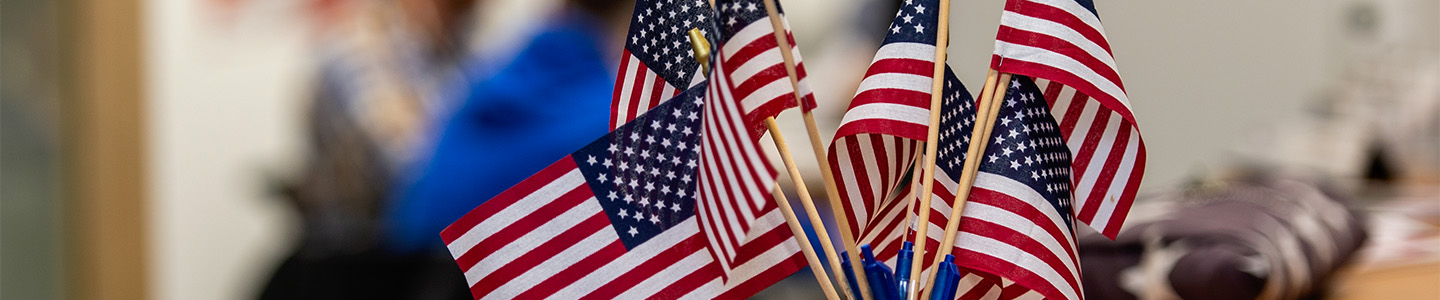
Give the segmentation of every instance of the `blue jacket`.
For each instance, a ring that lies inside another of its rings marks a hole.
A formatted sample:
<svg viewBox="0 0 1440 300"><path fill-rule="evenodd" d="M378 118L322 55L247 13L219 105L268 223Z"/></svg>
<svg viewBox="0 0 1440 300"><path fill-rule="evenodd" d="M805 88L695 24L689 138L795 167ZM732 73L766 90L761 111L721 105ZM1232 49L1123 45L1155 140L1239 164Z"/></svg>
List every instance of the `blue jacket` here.
<svg viewBox="0 0 1440 300"><path fill-rule="evenodd" d="M468 94L462 104L445 124L427 162L422 162L414 175L400 183L398 202L390 212L389 241L400 251L444 249L438 233L466 213L501 192L608 132L610 103L614 84L614 70L605 63L602 26L585 15L570 13L562 15L542 30L509 64L490 76L470 80Z"/></svg>

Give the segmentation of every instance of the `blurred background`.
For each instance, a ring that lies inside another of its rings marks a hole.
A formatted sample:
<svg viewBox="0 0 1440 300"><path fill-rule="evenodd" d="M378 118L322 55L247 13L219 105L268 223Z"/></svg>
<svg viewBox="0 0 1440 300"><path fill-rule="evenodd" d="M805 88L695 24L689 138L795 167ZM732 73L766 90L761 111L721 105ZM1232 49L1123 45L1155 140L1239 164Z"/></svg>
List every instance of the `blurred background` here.
<svg viewBox="0 0 1440 300"><path fill-rule="evenodd" d="M631 7L630 1L571 0L3 0L0 9L0 213L0 299L296 299L332 298L465 299L463 280L434 233L477 203L605 132L603 124L577 123L582 130L550 138L562 142L513 159L536 163L512 166L492 161L500 144L531 141L493 134L540 108L604 116ZM1149 152L1140 202L1120 240L1082 242L1087 293L1096 299L1235 299L1284 285L1290 298L1379 299L1440 299L1440 0L1219 0L1215 1L1105 1L1097 4ZM823 135L832 134L897 5L893 0L785 0L786 11L815 87ZM1157 253L1198 251L1226 241L1207 234L1145 229L1215 214L1230 216L1223 204L1235 201L1257 205L1284 224L1261 228L1267 239L1306 246L1275 255L1247 249L1269 266L1202 271L1197 282L1183 282L1187 259L1155 263ZM952 7L950 62L964 83L982 83L1003 1L957 1ZM789 280L758 296L770 298L819 297L810 279ZM824 198L815 161L808 150L795 153L818 200ZM793 110L778 118L791 137L806 135ZM1291 258L1306 266L1284 278L1271 271ZM510 92L544 88L550 97L521 97ZM1231 294L1195 294L1206 288L1237 291Z"/></svg>

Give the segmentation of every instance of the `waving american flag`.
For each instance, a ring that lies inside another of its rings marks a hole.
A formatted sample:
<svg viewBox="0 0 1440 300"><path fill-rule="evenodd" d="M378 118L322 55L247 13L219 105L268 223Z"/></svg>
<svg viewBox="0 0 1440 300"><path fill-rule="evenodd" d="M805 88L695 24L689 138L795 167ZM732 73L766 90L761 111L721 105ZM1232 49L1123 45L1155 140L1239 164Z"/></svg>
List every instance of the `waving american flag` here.
<svg viewBox="0 0 1440 300"><path fill-rule="evenodd" d="M804 110L808 111L816 107L813 93L808 82L799 49L785 19L778 0L774 2L780 14L795 65L798 84L791 83L774 30L762 0L718 0L715 4L720 16L717 21L722 33L720 60L726 75L730 77L734 88L734 97L738 99L744 112L744 118L752 138L757 138L765 132L764 118L776 116L785 109L796 107L795 85L799 87Z"/></svg>
<svg viewBox="0 0 1440 300"><path fill-rule="evenodd" d="M469 212L440 234L463 272L475 299L570 299L585 298L642 299L649 298L744 299L807 265L785 220L773 203L744 198L737 189L730 199L759 205L746 227L751 234L726 246L717 245L703 229L701 217L733 213L696 200L713 194L710 187L697 188L707 173L722 174L752 172L751 180L774 180L774 172L764 163L759 170L734 170L735 165L713 164L709 151L717 151L703 136L721 138L710 129L712 125L738 127L739 113L715 114L721 110L705 108L707 84L700 84L669 100L543 170ZM723 262L711 253L727 246ZM726 150L741 156L739 147Z"/></svg>
<svg viewBox="0 0 1440 300"><path fill-rule="evenodd" d="M695 59L688 33L692 29L697 29L710 41L715 41L719 33L714 21L715 13L707 0L638 0L635 4L621 59L612 101L611 128L616 128L685 90L701 83L706 78L701 65Z"/></svg>
<svg viewBox="0 0 1440 300"><path fill-rule="evenodd" d="M706 78L699 63L695 61L687 31L697 28L707 40L720 47L719 55L728 65L727 72L734 84L734 97L738 99L747 130L753 138L758 138L765 130L763 119L777 115L785 109L796 107L795 90L789 79L772 25L761 0L720 0L713 10L706 0L641 0L636 3L628 37L621 63L612 104L612 128L617 127L688 87L694 86ZM814 109L815 103L798 49L785 21L786 34L796 66L804 109Z"/></svg>
<svg viewBox="0 0 1440 300"><path fill-rule="evenodd" d="M854 97L830 148L829 158L837 183L841 202L847 213L840 221L847 222L860 243L872 245L877 258L892 264L901 242L909 232L905 210L911 199L906 197L912 189L910 171L927 136L936 35L938 0L910 0L899 10ZM973 112L973 99L947 67L942 100L949 105L958 105ZM936 184L936 199L953 199L953 191L956 187L954 183L948 185ZM931 230L932 246L938 244L944 230ZM943 228L944 220L939 212L932 212L932 222Z"/></svg>
<svg viewBox="0 0 1440 300"><path fill-rule="evenodd" d="M957 182L965 159L980 159L979 169L961 218L954 250L956 264L970 272L966 277L989 278L988 283L997 283L996 277L1015 283L1005 286L1003 300L1029 294L1051 299L1082 299L1078 256L1076 251L1071 186L1071 155L1060 133L1061 128L1052 116L1040 90L1027 76L1016 76L1008 84L984 156L967 158L964 152L970 144L968 125L974 118L973 110L961 110L949 105L942 115L940 144L936 177L947 176L946 182ZM996 287L982 285L962 290L961 295L987 294ZM947 203L940 218L948 220L950 209Z"/></svg>
<svg viewBox="0 0 1440 300"><path fill-rule="evenodd" d="M1144 172L1146 151L1101 23L1092 0L1008 0L1003 14L991 66L997 71L1030 76L1036 79L1054 118L1058 121L1067 146L1073 154L1073 182L1078 210L1075 217L1108 237L1114 238L1118 233L1133 202Z"/></svg>

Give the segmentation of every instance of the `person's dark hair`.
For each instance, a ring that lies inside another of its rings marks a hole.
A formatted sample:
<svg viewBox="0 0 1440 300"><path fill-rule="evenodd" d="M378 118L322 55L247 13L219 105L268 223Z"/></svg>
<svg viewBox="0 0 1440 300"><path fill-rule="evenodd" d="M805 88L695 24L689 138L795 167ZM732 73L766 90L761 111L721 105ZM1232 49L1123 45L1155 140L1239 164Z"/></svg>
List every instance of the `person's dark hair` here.
<svg viewBox="0 0 1440 300"><path fill-rule="evenodd" d="M618 0L567 0L567 2L580 9L597 16L610 16L616 13L632 8L634 1Z"/></svg>

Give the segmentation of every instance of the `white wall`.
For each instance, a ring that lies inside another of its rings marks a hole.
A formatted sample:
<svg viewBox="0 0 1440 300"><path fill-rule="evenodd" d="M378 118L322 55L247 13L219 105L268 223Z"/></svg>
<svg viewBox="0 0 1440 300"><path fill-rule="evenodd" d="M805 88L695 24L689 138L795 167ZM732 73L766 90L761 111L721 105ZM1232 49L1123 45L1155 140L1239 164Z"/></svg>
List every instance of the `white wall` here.
<svg viewBox="0 0 1440 300"><path fill-rule="evenodd" d="M220 2L188 0L149 0L145 9L149 116L150 231L151 293L158 299L252 299L266 276L277 264L291 242L294 222L279 200L265 195L264 174L296 159L299 149L301 107L298 95L305 83L304 32L292 14L300 10L280 5L302 5L304 1L240 1L261 4L236 15L224 15L208 6Z"/></svg>

